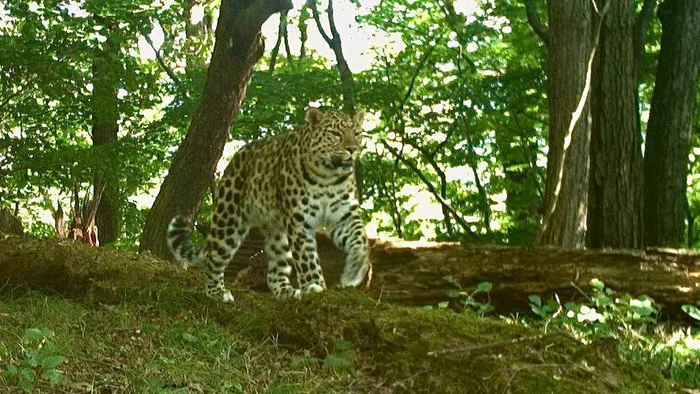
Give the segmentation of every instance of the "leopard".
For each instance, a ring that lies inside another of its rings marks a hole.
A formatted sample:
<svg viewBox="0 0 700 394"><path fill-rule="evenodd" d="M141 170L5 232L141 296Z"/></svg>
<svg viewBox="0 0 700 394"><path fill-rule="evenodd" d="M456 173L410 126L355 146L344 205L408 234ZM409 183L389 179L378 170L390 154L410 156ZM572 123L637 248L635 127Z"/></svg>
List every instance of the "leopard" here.
<svg viewBox="0 0 700 394"><path fill-rule="evenodd" d="M192 243L188 217L178 215L171 219L167 232L167 243L174 258L185 266L202 266L206 278L205 293L209 298L226 303L234 301L234 296L224 283L225 270L250 230L256 227L264 237L264 251L268 256L266 284L277 300L300 298L305 294L321 292L327 289L317 249L316 230L325 229L330 238L346 255L339 287L357 287L364 282L369 270L369 244L361 214L356 176L356 164L362 140L364 112L360 110L351 114L339 111L310 108L305 111L305 125L284 134L267 137L248 143L236 152L218 181L215 188L210 226L205 245L198 246ZM293 268L296 274L297 287L292 286L291 278Z"/></svg>

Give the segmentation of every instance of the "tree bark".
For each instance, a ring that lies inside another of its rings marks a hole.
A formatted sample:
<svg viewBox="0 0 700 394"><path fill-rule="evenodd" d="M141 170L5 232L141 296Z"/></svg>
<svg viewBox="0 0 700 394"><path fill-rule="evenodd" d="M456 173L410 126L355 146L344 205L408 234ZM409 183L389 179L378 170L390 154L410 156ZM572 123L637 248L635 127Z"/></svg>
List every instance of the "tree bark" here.
<svg viewBox="0 0 700 394"><path fill-rule="evenodd" d="M586 225L588 177L589 172L590 116L589 102L590 66L592 51L592 13L590 0L573 0L569 1L550 1L548 6L549 22L548 98L549 104L549 148L547 160L547 175L545 197L545 212L542 225L535 244L579 248L584 246Z"/></svg>
<svg viewBox="0 0 700 394"><path fill-rule="evenodd" d="M306 23L310 16L309 13L308 6L309 5L305 4L301 7L299 19L299 23L298 27L300 32L300 49L299 60L303 60L306 56L306 43L308 39L307 25Z"/></svg>
<svg viewBox="0 0 700 394"><path fill-rule="evenodd" d="M590 156L591 164L590 171L587 225L587 241L589 247L598 248L606 247L634 249L643 247L642 203L643 199L643 161L641 149L641 138L637 126L637 116L634 42L634 0L606 0L611 4L604 18L594 64L591 95L591 111L592 115Z"/></svg>
<svg viewBox="0 0 700 394"><path fill-rule="evenodd" d="M647 187L645 191L644 212L646 227L645 239L648 246L680 247L684 242L685 200L687 182L689 145L693 127L700 62L700 0L666 0L659 7L659 17L662 25L661 48L646 137L644 174Z"/></svg>
<svg viewBox="0 0 700 394"><path fill-rule="evenodd" d="M119 79L120 64L118 59L119 49L112 36L115 27L106 22L105 27L109 34L103 48L96 49L92 66L92 80L93 86L92 99L92 139L94 147L115 145L118 138L118 122L119 116L117 90ZM94 195L105 186L95 218L95 224L99 230L99 242L103 245L113 242L119 237L119 205L120 197L117 170L97 168L95 172Z"/></svg>
<svg viewBox="0 0 700 394"><path fill-rule="evenodd" d="M210 184L217 163L220 158L232 124L243 100L255 65L262 55L264 48L260 27L272 14L290 9L292 5L291 0L222 0L216 32L216 40L201 99L193 115L186 137L174 155L170 170L148 215L141 239L140 251L149 250L160 257L170 257L165 237L168 224L174 215L193 216Z"/></svg>

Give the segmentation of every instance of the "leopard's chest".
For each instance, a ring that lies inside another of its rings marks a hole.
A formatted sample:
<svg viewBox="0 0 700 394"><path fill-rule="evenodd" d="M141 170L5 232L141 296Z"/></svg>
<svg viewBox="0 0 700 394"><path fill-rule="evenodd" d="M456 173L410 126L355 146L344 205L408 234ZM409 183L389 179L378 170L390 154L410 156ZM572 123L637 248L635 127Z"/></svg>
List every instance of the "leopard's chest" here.
<svg viewBox="0 0 700 394"><path fill-rule="evenodd" d="M302 200L300 208L306 224L315 229L329 225L336 220L338 216L345 212L355 199L353 195L344 187L335 187L331 188L319 188L312 191L309 195L308 201Z"/></svg>

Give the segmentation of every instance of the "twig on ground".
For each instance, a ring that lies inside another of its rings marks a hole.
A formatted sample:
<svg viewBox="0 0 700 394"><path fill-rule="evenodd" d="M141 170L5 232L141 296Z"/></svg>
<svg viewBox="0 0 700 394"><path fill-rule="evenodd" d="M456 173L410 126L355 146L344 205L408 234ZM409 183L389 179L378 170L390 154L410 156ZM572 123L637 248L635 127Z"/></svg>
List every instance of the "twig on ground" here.
<svg viewBox="0 0 700 394"><path fill-rule="evenodd" d="M460 347L448 349L444 349L428 352L428 356L436 356L444 354L448 354L462 352L467 352L502 346L510 345L528 341L534 341L546 338L549 338L557 336L563 336L572 340L578 343L580 343L577 339L567 332L562 331L523 337L520 337L502 341L473 346Z"/></svg>
<svg viewBox="0 0 700 394"><path fill-rule="evenodd" d="M573 287L582 295L588 300L590 300L590 297L579 287L572 281L571 280L570 285Z"/></svg>

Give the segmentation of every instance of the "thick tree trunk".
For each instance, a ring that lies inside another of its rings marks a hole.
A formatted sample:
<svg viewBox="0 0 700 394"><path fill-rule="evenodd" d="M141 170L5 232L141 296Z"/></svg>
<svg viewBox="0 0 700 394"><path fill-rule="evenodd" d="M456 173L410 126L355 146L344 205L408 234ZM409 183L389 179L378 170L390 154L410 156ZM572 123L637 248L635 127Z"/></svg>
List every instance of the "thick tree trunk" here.
<svg viewBox="0 0 700 394"><path fill-rule="evenodd" d="M92 81L93 85L92 100L92 138L94 146L102 146L116 143L118 136L118 118L119 120L117 89L119 81L119 72L120 66L118 58L119 48L111 37L109 36L102 49L97 49L93 61L93 72ZM99 243L103 245L113 242L119 237L119 204L120 196L118 184L118 177L115 169L106 169L98 168L95 175L94 196L106 181L106 185L95 218L95 223L99 231ZM105 26L111 31L113 27Z"/></svg>
<svg viewBox="0 0 700 394"><path fill-rule="evenodd" d="M548 7L550 31L549 42L548 87L549 113L549 148L547 162L547 172L544 219L536 241L537 245L550 245L575 248L583 248L585 239L589 166L590 116L588 90L590 81L588 73L589 61L591 54L593 31L590 0L573 0L571 1L550 1Z"/></svg>
<svg viewBox="0 0 700 394"><path fill-rule="evenodd" d="M594 65L591 98L591 159L587 227L588 246L596 248L606 247L635 249L643 246L642 202L643 196L643 162L641 148L641 138L637 126L636 85L633 34L635 4L633 0L608 0L611 6L605 15Z"/></svg>
<svg viewBox="0 0 700 394"><path fill-rule="evenodd" d="M645 231L646 244L650 246L680 247L684 242L685 198L687 183L689 145L693 127L700 62L700 0L666 0L659 6L659 15L662 25L661 48L646 137L644 171L646 187L644 203Z"/></svg>
<svg viewBox="0 0 700 394"><path fill-rule="evenodd" d="M246 1L222 0L216 34L216 40L201 99L193 115L186 137L175 154L168 174L149 213L141 239L140 251L148 250L162 257L170 257L165 238L166 229L171 218L176 215L193 216L210 184L217 163L221 156L233 121L241 105L255 65L263 53L264 47L260 27L271 15L292 8L291 0L252 0Z"/></svg>

